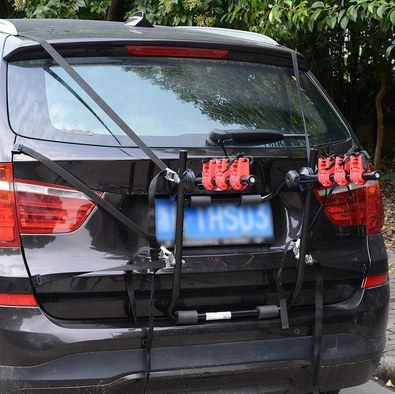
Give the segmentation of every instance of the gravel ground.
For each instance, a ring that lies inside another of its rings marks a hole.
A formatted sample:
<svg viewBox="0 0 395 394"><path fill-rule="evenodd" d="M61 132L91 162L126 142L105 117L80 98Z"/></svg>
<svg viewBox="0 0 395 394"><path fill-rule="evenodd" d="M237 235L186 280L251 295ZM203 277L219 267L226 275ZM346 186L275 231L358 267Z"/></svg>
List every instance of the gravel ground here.
<svg viewBox="0 0 395 394"><path fill-rule="evenodd" d="M390 181L385 180L381 182L381 188L383 195L384 206L385 214L385 218L383 230L384 235L387 248L391 252L395 253L395 194L395 181Z"/></svg>

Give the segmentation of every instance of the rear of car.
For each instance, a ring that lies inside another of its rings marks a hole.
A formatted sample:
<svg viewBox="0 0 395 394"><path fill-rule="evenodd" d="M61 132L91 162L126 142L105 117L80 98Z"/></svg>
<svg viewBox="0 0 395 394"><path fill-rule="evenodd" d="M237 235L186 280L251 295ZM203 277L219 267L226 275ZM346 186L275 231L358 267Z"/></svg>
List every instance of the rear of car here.
<svg viewBox="0 0 395 394"><path fill-rule="evenodd" d="M26 156L10 154L14 143L27 145L64 167L142 228L147 228L148 188L158 169L129 138L36 42L1 33L2 57L1 67L0 156L0 371L2 392L32 392L50 389L56 392L127 392L144 390L146 366L146 344L152 274L115 272L112 268L141 260L147 242L127 229L45 165ZM189 29L127 27L123 24L86 21L49 21L53 44L75 69L171 169L178 171L178 150L188 149L188 166L198 175L206 158L243 154L251 158L256 184L242 191L223 192L194 189L193 196L212 196L213 205L205 207L186 206L181 292L175 310L195 310L201 313L251 309L280 303L275 278L284 259L282 283L287 296L293 291L297 273L297 258L289 243L300 238L303 196L298 189L288 188L271 200L256 206L241 206L234 201L248 195L266 195L281 185L288 171L306 166L306 148L296 82L289 51L273 43L238 38L230 33ZM149 392L208 391L311 392L315 299L315 264L306 266L302 290L289 311L290 328L282 329L279 318L261 320L246 318L179 326L167 315L173 284L172 268L155 273L153 308L155 321L151 374L148 385ZM326 202L326 189L315 188L309 232L311 261L320 265L324 276L324 315L320 387L323 392L359 384L369 380L384 348L389 298L387 257L382 237L383 207L378 182L370 181L361 187L337 188ZM300 55L301 91L311 145L321 150L343 154L359 143ZM156 239L170 250L174 248L175 210L175 189L162 179L157 186L155 207ZM287 134L287 138L279 142L209 144L208 135L214 129L271 129ZM13 21L18 30L27 34L34 30L46 38L41 21ZM137 322L133 319L128 293L131 280L136 300Z"/></svg>

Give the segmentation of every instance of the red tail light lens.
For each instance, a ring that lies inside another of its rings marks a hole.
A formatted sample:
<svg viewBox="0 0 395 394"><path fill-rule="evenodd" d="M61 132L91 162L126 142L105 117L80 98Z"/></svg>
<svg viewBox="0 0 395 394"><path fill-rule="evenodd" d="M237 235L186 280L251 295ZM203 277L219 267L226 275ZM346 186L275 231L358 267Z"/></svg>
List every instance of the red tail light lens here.
<svg viewBox="0 0 395 394"><path fill-rule="evenodd" d="M14 180L17 208L19 219L19 224L21 233L32 234L44 234L67 233L77 230L85 221L94 208L95 203L87 198L84 194L72 188L36 182L30 182L19 180Z"/></svg>
<svg viewBox="0 0 395 394"><path fill-rule="evenodd" d="M0 293L0 306L4 306L25 307L37 307L38 305L36 300L33 294L25 293Z"/></svg>
<svg viewBox="0 0 395 394"><path fill-rule="evenodd" d="M129 54L137 56L149 56L172 57L195 58L218 59L223 58L227 56L229 52L228 50L211 49L199 48L177 47L153 46L126 46L127 50Z"/></svg>
<svg viewBox="0 0 395 394"><path fill-rule="evenodd" d="M12 167L11 163L0 163L0 246L12 247L16 247L20 246L20 241L18 231L17 219L15 206L15 202L12 179L13 178L12 171Z"/></svg>
<svg viewBox="0 0 395 394"><path fill-rule="evenodd" d="M326 202L324 207L326 215L335 224L339 226L349 226L366 225L366 235L375 235L381 231L384 221L384 213L382 197L378 182L373 181L362 186L351 184L350 190L344 187L337 187ZM320 189L315 191L318 199L322 205L325 200L325 189Z"/></svg>
<svg viewBox="0 0 395 394"><path fill-rule="evenodd" d="M384 274L380 274L366 277L363 281L362 286L362 288L370 288L379 286L383 285L387 283L389 279L388 273L382 273Z"/></svg>

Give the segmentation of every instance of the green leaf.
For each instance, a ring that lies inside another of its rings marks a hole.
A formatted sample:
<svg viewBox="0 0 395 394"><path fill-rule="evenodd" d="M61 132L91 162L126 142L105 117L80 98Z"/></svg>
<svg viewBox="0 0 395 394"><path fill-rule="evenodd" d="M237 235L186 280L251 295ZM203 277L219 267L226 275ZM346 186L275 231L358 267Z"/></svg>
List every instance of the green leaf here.
<svg viewBox="0 0 395 394"><path fill-rule="evenodd" d="M347 10L343 9L339 12L338 17L338 22L340 22L346 11Z"/></svg>
<svg viewBox="0 0 395 394"><path fill-rule="evenodd" d="M390 20L393 25L395 25L395 10L393 10L390 14Z"/></svg>
<svg viewBox="0 0 395 394"><path fill-rule="evenodd" d="M391 23L389 19L387 18L383 18L380 25L381 29L383 32L387 32L391 27Z"/></svg>
<svg viewBox="0 0 395 394"><path fill-rule="evenodd" d="M355 22L356 21L358 16L358 12L357 8L353 5L349 7L347 11L347 14L350 19Z"/></svg>
<svg viewBox="0 0 395 394"><path fill-rule="evenodd" d="M389 46L386 50L386 57L389 57L392 50L395 46L395 45L393 45Z"/></svg>
<svg viewBox="0 0 395 394"><path fill-rule="evenodd" d="M344 30L346 29L349 19L347 16L344 16L340 23L341 28Z"/></svg>
<svg viewBox="0 0 395 394"><path fill-rule="evenodd" d="M292 0L285 0L284 3L290 7L292 6Z"/></svg>
<svg viewBox="0 0 395 394"><path fill-rule="evenodd" d="M320 1L315 1L317 2L313 3L311 7L314 8L323 8L324 6L324 2Z"/></svg>
<svg viewBox="0 0 395 394"><path fill-rule="evenodd" d="M377 10L377 15L381 18L383 18L384 11L386 7L384 5L380 5Z"/></svg>
<svg viewBox="0 0 395 394"><path fill-rule="evenodd" d="M335 27L336 23L336 17L334 16L328 16L327 15L326 20L327 25L333 29Z"/></svg>
<svg viewBox="0 0 395 394"><path fill-rule="evenodd" d="M313 13L311 18L312 18L315 22L321 13L322 11L322 9L317 9L319 10L315 10L314 13Z"/></svg>
<svg viewBox="0 0 395 394"><path fill-rule="evenodd" d="M270 11L269 16L268 18L271 23L272 23L274 18L273 13L273 11Z"/></svg>
<svg viewBox="0 0 395 394"><path fill-rule="evenodd" d="M309 30L312 32L314 28L314 24L315 20L312 18L310 18L308 25Z"/></svg>

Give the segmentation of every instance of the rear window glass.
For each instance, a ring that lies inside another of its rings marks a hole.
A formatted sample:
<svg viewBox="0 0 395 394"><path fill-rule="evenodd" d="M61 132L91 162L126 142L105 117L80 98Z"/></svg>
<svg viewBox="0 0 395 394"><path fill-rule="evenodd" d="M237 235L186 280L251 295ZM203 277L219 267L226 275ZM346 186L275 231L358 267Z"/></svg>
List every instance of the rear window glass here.
<svg viewBox="0 0 395 394"><path fill-rule="evenodd" d="M270 129L292 134L304 133L295 80L292 69L254 63L197 59L121 58L104 58L78 59L68 59L76 70L126 122L129 126L151 146L203 146L209 132L214 129ZM134 145L122 131L82 90L60 67L49 60L31 60L10 63L8 69L8 104L11 127L18 134L28 137L48 140L103 145ZM302 93L308 130L313 144L323 144L343 140L350 136L344 124L307 74L303 72L301 76ZM287 145L304 145L304 138L290 138L280 143Z"/></svg>

